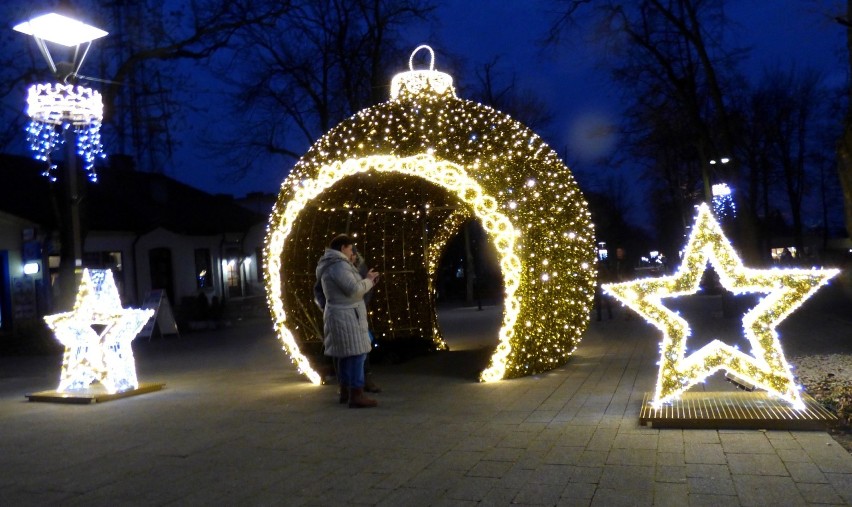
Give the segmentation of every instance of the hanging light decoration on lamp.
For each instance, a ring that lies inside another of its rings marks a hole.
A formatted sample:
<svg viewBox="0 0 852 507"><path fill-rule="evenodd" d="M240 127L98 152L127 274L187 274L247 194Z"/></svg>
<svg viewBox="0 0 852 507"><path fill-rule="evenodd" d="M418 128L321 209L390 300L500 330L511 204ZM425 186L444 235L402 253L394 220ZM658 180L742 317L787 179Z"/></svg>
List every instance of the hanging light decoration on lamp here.
<svg viewBox="0 0 852 507"><path fill-rule="evenodd" d="M103 104L101 94L90 88L73 84L93 40L105 36L107 32L57 13L49 13L16 25L13 30L32 36L54 75L62 82L36 84L30 87L28 94L28 114L31 120L27 128L28 141L36 159L46 162L48 167L43 174L55 182L56 165L52 160L52 154L64 144L66 131L73 130L76 138L76 154L82 158L85 171L91 181L98 180L94 165L96 159L105 157L101 140L100 131L103 114ZM54 43L70 50L68 61L55 62L46 42Z"/></svg>
<svg viewBox="0 0 852 507"><path fill-rule="evenodd" d="M55 182L56 165L52 161L52 153L64 144L64 129L73 129L76 135L77 147L76 153L83 159L83 168L90 180L97 181L97 174L94 167L95 160L105 156L101 140L100 131L103 114L103 105L100 93L89 88L75 85L54 83L32 85L28 93L28 114L31 120L27 128L28 141L36 159L46 162L49 166L43 174Z"/></svg>

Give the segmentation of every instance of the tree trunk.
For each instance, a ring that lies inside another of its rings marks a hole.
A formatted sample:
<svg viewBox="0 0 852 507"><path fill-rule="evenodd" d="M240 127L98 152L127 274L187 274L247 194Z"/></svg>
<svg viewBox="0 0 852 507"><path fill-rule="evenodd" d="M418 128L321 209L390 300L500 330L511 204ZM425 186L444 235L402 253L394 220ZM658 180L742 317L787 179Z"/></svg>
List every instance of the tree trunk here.
<svg viewBox="0 0 852 507"><path fill-rule="evenodd" d="M838 173L844 198L845 212L845 222L847 233L852 238L852 114L847 114L843 134L838 144Z"/></svg>
<svg viewBox="0 0 852 507"><path fill-rule="evenodd" d="M847 233L852 238L852 109L852 85L849 88L849 104L847 104L847 112L844 123L844 130L841 138L838 143L837 153L838 157L838 173L844 198L845 216L845 222ZM847 60L850 71L852 69L852 28L847 28ZM852 16L852 0L847 0L847 20Z"/></svg>
<svg viewBox="0 0 852 507"><path fill-rule="evenodd" d="M468 222L464 227L465 253L465 269L466 291L466 301L468 304L473 303L475 297L474 290L474 284L476 283L475 264L471 242L470 229L472 226L472 222Z"/></svg>

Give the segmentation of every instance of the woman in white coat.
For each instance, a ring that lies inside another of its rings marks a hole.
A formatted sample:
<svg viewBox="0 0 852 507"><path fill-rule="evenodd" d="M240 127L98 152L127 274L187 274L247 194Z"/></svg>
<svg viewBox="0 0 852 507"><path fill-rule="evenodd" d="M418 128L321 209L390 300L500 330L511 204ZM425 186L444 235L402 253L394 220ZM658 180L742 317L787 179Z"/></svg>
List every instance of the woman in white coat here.
<svg viewBox="0 0 852 507"><path fill-rule="evenodd" d="M342 389L341 401L347 388L349 408L363 408L377 406L377 401L364 396L364 362L372 347L368 330L367 314L363 296L374 287L379 273L370 268L364 279L350 261L354 242L348 235L337 235L331 242L317 264L316 275L321 284L326 300L324 312L324 339L325 355L335 358L338 365L338 379Z"/></svg>

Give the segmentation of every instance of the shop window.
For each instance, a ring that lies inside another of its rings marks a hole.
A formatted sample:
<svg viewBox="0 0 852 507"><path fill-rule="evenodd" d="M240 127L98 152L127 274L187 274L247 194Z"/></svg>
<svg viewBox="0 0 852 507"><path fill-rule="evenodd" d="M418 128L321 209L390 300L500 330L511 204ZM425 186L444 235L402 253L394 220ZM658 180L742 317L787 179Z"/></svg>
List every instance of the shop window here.
<svg viewBox="0 0 852 507"><path fill-rule="evenodd" d="M212 288L213 282L211 267L212 262L211 259L210 249L204 248L195 249L195 276L197 288L200 289Z"/></svg>

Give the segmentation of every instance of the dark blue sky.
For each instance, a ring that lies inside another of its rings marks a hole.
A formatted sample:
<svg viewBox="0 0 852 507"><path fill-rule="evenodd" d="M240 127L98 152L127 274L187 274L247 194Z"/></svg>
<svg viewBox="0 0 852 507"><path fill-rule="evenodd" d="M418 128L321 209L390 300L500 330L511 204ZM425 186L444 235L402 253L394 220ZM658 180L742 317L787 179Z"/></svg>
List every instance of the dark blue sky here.
<svg viewBox="0 0 852 507"><path fill-rule="evenodd" d="M431 44L436 52L436 68L447 69L447 52L463 58L468 76L453 72L456 82L474 82L474 68L500 55L503 70L515 73L520 87L532 90L550 105L555 120L547 132L540 132L560 154L567 148L569 160L580 184L584 186L583 162L619 147L617 136L598 135L610 124L617 122L620 98L607 79L606 72L596 67L606 58L579 34L557 49L543 49L539 43L551 22L554 3L549 0L446 0L437 12L438 26L415 29L410 34L412 48L421 43ZM813 67L822 71L831 83L842 84L846 79L844 30L832 17L843 12L845 2L837 0L737 0L729 2L728 14L736 24L741 45L753 47L747 71L756 77L765 68L781 65L784 69L793 61L798 68ZM207 191L229 193L239 196L252 191L276 192L292 162L261 167L239 182L223 182L218 175L227 169L197 158L197 138L203 131L200 127L187 132L183 148L171 166L166 168L167 174ZM218 121L228 121L212 112L210 118L197 117L196 125L214 125ZM407 68L407 61L400 61L399 70Z"/></svg>

